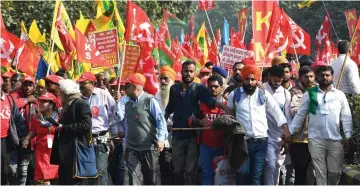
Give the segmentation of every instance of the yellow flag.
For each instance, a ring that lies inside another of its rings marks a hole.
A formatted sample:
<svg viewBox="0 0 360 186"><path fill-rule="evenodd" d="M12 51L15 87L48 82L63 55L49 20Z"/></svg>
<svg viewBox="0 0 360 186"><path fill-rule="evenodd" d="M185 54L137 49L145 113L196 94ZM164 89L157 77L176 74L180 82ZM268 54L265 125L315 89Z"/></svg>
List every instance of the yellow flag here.
<svg viewBox="0 0 360 186"><path fill-rule="evenodd" d="M119 39L119 43L122 44L124 39L125 29L124 25L119 13L116 5L116 1L114 1L115 9L115 16L116 24L118 32Z"/></svg>
<svg viewBox="0 0 360 186"><path fill-rule="evenodd" d="M96 19L92 20L97 30L98 31L102 31L107 30L114 27L112 20L116 7L115 1L111 0L99 0L97 6L97 12ZM100 14L101 12L101 16Z"/></svg>
<svg viewBox="0 0 360 186"><path fill-rule="evenodd" d="M33 20L33 21L30 27L29 32L29 37L35 44L40 43L46 43L46 38L41 33L37 25L36 20Z"/></svg>
<svg viewBox="0 0 360 186"><path fill-rule="evenodd" d="M79 16L80 14L79 19L80 20L84 20L83 14L82 13L80 9L79 12Z"/></svg>
<svg viewBox="0 0 360 186"><path fill-rule="evenodd" d="M52 39L58 47L59 49L64 50L55 25L59 9L61 11L60 13L62 21L64 22L70 34L74 39L75 37L75 33L73 29L71 21L61 0L56 0L55 5L54 11L52 24L51 37Z"/></svg>
<svg viewBox="0 0 360 186"><path fill-rule="evenodd" d="M318 0L304 0L298 4L299 9L301 9L305 7L310 7L310 5L316 1Z"/></svg>
<svg viewBox="0 0 360 186"><path fill-rule="evenodd" d="M203 52L205 60L207 59L208 53L208 48L206 40L205 27L205 23L204 21L199 31L197 36L197 40Z"/></svg>

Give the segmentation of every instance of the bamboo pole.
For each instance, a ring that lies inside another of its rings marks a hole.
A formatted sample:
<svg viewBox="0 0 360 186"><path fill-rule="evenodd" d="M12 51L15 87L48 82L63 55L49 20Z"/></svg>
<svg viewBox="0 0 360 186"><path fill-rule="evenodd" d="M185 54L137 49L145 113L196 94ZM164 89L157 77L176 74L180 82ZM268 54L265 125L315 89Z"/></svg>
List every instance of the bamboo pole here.
<svg viewBox="0 0 360 186"><path fill-rule="evenodd" d="M124 39L122 58L121 62L119 59L120 75L119 73L118 84L118 93L120 90L121 82L123 67L125 61L126 47L126 42Z"/></svg>
<svg viewBox="0 0 360 186"><path fill-rule="evenodd" d="M339 39L337 35L334 27L332 21L330 17L329 16L330 23L334 32L337 39L338 41ZM323 5L326 11L327 16L328 15L328 11L323 0L322 1Z"/></svg>
<svg viewBox="0 0 360 186"><path fill-rule="evenodd" d="M214 41L215 39L215 42L217 50L219 49L219 47L216 40L215 34L214 34L210 20L208 16L207 10L206 9L204 10L207 18L208 22L209 23L213 38ZM219 59L219 64L221 59L219 52L218 50L217 55Z"/></svg>

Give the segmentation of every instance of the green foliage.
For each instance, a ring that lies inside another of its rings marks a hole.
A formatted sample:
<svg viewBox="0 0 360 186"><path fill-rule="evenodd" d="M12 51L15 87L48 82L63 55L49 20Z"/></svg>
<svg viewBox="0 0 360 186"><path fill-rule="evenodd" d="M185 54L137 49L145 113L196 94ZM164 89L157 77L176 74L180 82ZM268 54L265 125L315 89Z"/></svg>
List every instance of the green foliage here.
<svg viewBox="0 0 360 186"><path fill-rule="evenodd" d="M349 99L349 104L352 111L353 121L353 136L352 136L354 140L357 144L360 144L360 95L357 95L357 96L350 98Z"/></svg>

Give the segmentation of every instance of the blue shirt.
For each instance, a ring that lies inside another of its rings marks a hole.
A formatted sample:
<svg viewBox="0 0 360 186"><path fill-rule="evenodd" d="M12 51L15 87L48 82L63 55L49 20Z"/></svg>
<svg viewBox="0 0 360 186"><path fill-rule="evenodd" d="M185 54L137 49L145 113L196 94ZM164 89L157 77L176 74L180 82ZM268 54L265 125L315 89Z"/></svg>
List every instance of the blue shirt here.
<svg viewBox="0 0 360 186"><path fill-rule="evenodd" d="M167 125L165 119L158 102L157 102L155 98L151 98L153 99L150 99L150 112L152 116L153 116L156 122L157 134L156 134L158 142L159 141L160 141L164 142L167 138L168 134L167 129ZM143 91L138 97L136 100L133 100L128 97L120 100L119 105L118 113L117 115L119 116L118 119L124 119L125 117L125 135L124 142L126 145L127 135L127 128L128 130L125 114L126 113L125 108L125 104L129 101L134 105L136 104L138 99L145 93Z"/></svg>
<svg viewBox="0 0 360 186"><path fill-rule="evenodd" d="M200 101L204 103L210 107L210 108L214 107L217 100L203 84L191 83L186 91L184 90L183 83L177 83L170 88L170 92L169 101L167 106L165 112L170 115L173 113L173 128L188 128L188 120L192 115L199 119L201 118L199 103ZM197 135L195 131L173 131L173 137L176 138L182 138L182 139Z"/></svg>

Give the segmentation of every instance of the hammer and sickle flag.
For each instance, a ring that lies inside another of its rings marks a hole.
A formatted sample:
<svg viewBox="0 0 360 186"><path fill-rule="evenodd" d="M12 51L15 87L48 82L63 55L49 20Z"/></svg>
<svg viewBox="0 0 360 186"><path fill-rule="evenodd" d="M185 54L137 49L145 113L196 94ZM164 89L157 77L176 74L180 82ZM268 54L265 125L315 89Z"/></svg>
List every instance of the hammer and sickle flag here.
<svg viewBox="0 0 360 186"><path fill-rule="evenodd" d="M11 33L6 30L5 25L3 21L1 11L0 13L0 24L1 29L0 34L0 50L1 66L6 67L10 67L12 60L15 56L20 43L20 39L18 37Z"/></svg>

